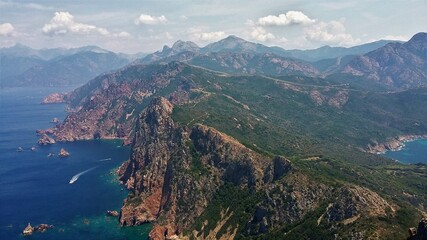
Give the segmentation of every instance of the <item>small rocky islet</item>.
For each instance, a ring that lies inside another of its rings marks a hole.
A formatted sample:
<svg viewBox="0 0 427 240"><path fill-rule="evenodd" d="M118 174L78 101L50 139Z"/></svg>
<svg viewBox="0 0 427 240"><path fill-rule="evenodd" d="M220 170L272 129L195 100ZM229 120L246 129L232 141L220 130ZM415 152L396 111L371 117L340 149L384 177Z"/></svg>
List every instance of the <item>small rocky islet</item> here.
<svg viewBox="0 0 427 240"><path fill-rule="evenodd" d="M59 157L64 158L68 157L70 154L70 153L63 148L62 147L58 155Z"/></svg>
<svg viewBox="0 0 427 240"><path fill-rule="evenodd" d="M29 236L31 235L35 232L42 232L42 233L54 227L53 225L44 224L40 224L33 228L29 222L27 226L22 232L23 236Z"/></svg>

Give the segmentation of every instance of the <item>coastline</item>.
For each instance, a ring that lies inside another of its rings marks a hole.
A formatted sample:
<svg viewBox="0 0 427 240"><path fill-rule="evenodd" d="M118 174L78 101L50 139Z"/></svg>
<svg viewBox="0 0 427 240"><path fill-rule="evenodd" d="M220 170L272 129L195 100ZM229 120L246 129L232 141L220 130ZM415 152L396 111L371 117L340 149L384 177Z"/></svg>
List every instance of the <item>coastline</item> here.
<svg viewBox="0 0 427 240"><path fill-rule="evenodd" d="M403 135L392 138L387 141L383 143L376 143L375 141L373 145L369 144L368 143L367 151L368 153L377 154L383 154L387 152L388 151L398 151L402 150L405 146L405 143L420 140L427 139L427 134L423 134L419 135Z"/></svg>

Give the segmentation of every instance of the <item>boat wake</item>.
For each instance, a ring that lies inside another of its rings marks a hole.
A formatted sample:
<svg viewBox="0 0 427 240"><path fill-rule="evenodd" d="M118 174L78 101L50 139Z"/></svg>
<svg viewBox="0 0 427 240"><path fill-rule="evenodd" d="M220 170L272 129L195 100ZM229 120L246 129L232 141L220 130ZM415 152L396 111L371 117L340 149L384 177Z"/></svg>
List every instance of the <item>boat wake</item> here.
<svg viewBox="0 0 427 240"><path fill-rule="evenodd" d="M96 166L81 172L75 175L70 179L69 184L72 184L77 181L79 177L88 172L93 170L99 166Z"/></svg>
<svg viewBox="0 0 427 240"><path fill-rule="evenodd" d="M97 160L100 162L113 160L111 158L107 158L105 159Z"/></svg>

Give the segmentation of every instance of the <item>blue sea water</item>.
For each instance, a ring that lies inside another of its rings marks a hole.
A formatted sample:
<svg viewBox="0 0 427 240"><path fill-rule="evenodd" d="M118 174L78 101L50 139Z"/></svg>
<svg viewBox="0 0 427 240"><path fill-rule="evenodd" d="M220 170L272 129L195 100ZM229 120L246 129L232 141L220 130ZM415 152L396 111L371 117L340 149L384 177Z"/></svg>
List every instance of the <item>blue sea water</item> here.
<svg viewBox="0 0 427 240"><path fill-rule="evenodd" d="M407 164L411 164L422 163L427 164L427 139L420 139L422 140L418 140L405 143L405 147L398 151L389 151L385 152L385 156L386 156L399 161L399 162Z"/></svg>
<svg viewBox="0 0 427 240"><path fill-rule="evenodd" d="M52 126L51 120L56 117L62 120L66 115L64 104L40 105L42 98L50 93L68 91L73 88L9 88L0 90L0 239L136 239L146 239L150 229L149 225L134 227L121 228L116 218L105 216L106 210L119 210L127 193L118 183L114 170L124 161L129 158L130 148L121 146L121 141L115 140L110 141L98 140L67 143L59 143L48 146L37 146L37 140L36 129L45 129ZM29 222L34 226L43 223L55 226L44 233L35 233L29 237L24 237L20 234ZM70 156L62 159L56 156L62 147L70 152ZM69 184L70 179L75 175L89 169L92 169L79 177L75 183ZM50 153L54 153L56 157L46 157ZM18 147L23 147L23 152L16 151ZM30 150L34 145L35 151Z"/></svg>

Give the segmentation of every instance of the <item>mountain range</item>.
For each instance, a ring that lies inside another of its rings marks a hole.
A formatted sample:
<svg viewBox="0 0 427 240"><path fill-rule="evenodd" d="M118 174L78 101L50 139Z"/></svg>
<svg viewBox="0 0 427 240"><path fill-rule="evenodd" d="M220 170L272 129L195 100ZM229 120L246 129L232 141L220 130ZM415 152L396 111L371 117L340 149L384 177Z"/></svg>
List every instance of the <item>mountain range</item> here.
<svg viewBox="0 0 427 240"><path fill-rule="evenodd" d="M174 45L97 76L64 97L71 109L64 121L47 131L39 131L61 141L120 138L132 147L130 158L117 169L121 183L130 191L120 211L118 222L126 228L152 222L151 239L405 239L409 227L414 227L427 211L427 168L425 164L403 164L374 153L399 147L401 140L427 136L426 43L426 33L418 33L407 42L382 42L344 50L340 48L323 48L306 53L316 60L300 59L287 55L285 50L253 43L232 36L201 48L191 42L178 41ZM63 58L74 57L77 53Z"/></svg>
<svg viewBox="0 0 427 240"><path fill-rule="evenodd" d="M408 89L411 85L421 86L425 84L426 77L423 71L426 60L425 54L409 56L423 47L425 33L418 33L419 44L409 42L404 44L400 42L383 40L348 48L327 46L310 50L288 50L278 47L268 47L261 44L249 42L234 35L201 48L191 41L178 41L171 47L166 46L161 50L138 59L131 64L166 63L172 61L183 61L195 65L219 71L236 74L262 74L274 76L291 75L298 75L316 77L323 77L336 74L342 74L360 77L378 82L388 89ZM45 86L80 85L100 74L120 68L128 64L139 55L132 55L118 54L93 46L70 49L59 48L37 50L18 44L13 47L0 49L1 64L0 73L2 86L40 85ZM390 57L397 64L405 64L402 59L411 59L406 71L395 74L395 70L382 66L390 63L380 61ZM390 74L397 75L391 78Z"/></svg>
<svg viewBox="0 0 427 240"><path fill-rule="evenodd" d="M136 64L165 63L172 61L180 61L214 70L235 74L262 74L274 76L295 75L326 77L337 74L340 78L348 78L357 77L377 83L387 89L393 90L424 86L427 82L426 72L427 56L425 52L427 41L427 33L418 33L406 43L386 41L380 41L349 48L331 47L324 47L312 50L287 50L277 47L269 47L259 44L249 42L234 36L230 36L224 39L201 48L191 42L178 41L171 47L165 46L162 51L156 52L134 62Z"/></svg>
<svg viewBox="0 0 427 240"><path fill-rule="evenodd" d="M18 44L12 47L0 49L0 73L1 87L26 86L50 86L81 85L100 74L106 72L120 68L128 64L136 58L141 56L141 54L134 55L118 54L112 52L95 46L89 46L78 48L67 49L63 48L45 49L33 49L23 45Z"/></svg>

